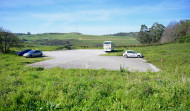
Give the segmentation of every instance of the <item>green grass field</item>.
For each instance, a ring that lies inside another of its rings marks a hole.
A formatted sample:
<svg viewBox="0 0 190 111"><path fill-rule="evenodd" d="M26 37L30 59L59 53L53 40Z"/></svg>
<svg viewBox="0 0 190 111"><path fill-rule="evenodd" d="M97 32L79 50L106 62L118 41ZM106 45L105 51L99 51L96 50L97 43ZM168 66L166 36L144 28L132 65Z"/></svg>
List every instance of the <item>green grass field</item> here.
<svg viewBox="0 0 190 111"><path fill-rule="evenodd" d="M20 35L19 38L27 40L30 42L34 42L33 43L38 40L56 40L54 39L63 40L69 40L72 46L76 46L76 47L80 46L97 47L102 47L104 41L114 41L115 45L117 46L121 45L122 46L135 45L139 44L135 37L127 36L104 36L88 35L80 35L73 33L62 33L58 34L43 34L27 35ZM37 45L39 45L38 43Z"/></svg>
<svg viewBox="0 0 190 111"><path fill-rule="evenodd" d="M62 40L67 39L78 39L77 35L78 36L77 34L68 33L62 34L64 33L56 34L50 34L46 33L48 34L41 34L27 35L20 35L18 36L22 39L33 40L48 39L53 40L54 39L58 39Z"/></svg>
<svg viewBox="0 0 190 111"><path fill-rule="evenodd" d="M190 107L190 43L183 44L169 44L157 46L139 47L133 47L121 48L122 50L131 49L143 53L145 59L154 64L162 70L159 72L130 72L126 70L124 71L111 71L103 69L98 70L86 69L64 69L58 68L48 69L44 69L40 67L35 68L31 67L25 67L26 64L45 60L45 58L25 58L15 55L15 52L7 54L0 54L0 110L40 110L44 111L49 110L86 110L90 111L99 110L130 110L134 111L139 110L168 110L175 111L173 110L188 111ZM121 55L123 52L115 52L114 53L110 53L107 55Z"/></svg>

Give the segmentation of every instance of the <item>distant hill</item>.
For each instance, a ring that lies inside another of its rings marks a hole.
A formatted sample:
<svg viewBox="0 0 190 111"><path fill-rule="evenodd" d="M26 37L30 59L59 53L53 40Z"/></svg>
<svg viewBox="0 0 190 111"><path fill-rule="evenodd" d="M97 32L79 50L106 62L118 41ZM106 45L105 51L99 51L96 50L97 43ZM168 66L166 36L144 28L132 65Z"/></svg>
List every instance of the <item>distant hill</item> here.
<svg viewBox="0 0 190 111"><path fill-rule="evenodd" d="M42 33L44 34L57 35L72 34L79 35L82 35L82 33L76 32L72 32L70 33Z"/></svg>

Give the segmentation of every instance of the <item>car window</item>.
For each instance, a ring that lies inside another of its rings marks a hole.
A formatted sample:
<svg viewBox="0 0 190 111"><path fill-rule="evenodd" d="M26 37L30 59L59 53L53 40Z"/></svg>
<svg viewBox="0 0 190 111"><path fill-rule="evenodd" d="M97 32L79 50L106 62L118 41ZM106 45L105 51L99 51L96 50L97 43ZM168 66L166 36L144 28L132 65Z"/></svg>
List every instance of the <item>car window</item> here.
<svg viewBox="0 0 190 111"><path fill-rule="evenodd" d="M24 52L30 51L28 50L24 50Z"/></svg>
<svg viewBox="0 0 190 111"><path fill-rule="evenodd" d="M132 51L127 51L127 53L132 53Z"/></svg>
<svg viewBox="0 0 190 111"><path fill-rule="evenodd" d="M32 50L27 53L33 53L35 51Z"/></svg>
<svg viewBox="0 0 190 111"><path fill-rule="evenodd" d="M36 53L40 53L42 51L37 50Z"/></svg>

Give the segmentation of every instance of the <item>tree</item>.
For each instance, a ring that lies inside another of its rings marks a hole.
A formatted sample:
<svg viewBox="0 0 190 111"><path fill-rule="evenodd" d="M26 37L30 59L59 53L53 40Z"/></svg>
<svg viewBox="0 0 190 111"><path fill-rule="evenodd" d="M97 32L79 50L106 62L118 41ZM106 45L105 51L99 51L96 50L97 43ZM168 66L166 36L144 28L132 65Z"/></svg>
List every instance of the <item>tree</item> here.
<svg viewBox="0 0 190 111"><path fill-rule="evenodd" d="M145 43L150 43L151 41L151 39L149 35L149 31L148 27L144 24L140 26L142 27L141 28L139 33L138 34L137 39L139 42L144 44Z"/></svg>
<svg viewBox="0 0 190 111"><path fill-rule="evenodd" d="M164 31L165 27L164 25L160 24L157 22L155 22L149 30L148 27L145 25L144 24L142 25L141 26L140 32L138 33L137 40L141 43L145 44L146 42L146 44L149 43L147 44L159 42Z"/></svg>
<svg viewBox="0 0 190 111"><path fill-rule="evenodd" d="M29 32L27 32L27 35L31 35L31 33Z"/></svg>
<svg viewBox="0 0 190 111"><path fill-rule="evenodd" d="M165 27L164 25L160 24L157 22L155 22L150 29L150 34L151 42L154 43L159 42L164 31Z"/></svg>
<svg viewBox="0 0 190 111"><path fill-rule="evenodd" d="M189 33L190 35L190 20L181 20L179 23L177 32L179 37L188 35Z"/></svg>
<svg viewBox="0 0 190 111"><path fill-rule="evenodd" d="M7 53L9 51L10 47L12 47L16 45L20 42L19 38L14 34L2 28L0 28L0 51L3 53Z"/></svg>
<svg viewBox="0 0 190 111"><path fill-rule="evenodd" d="M168 42L176 41L178 37L177 31L179 23L178 25L177 22L170 22L170 23L165 29L162 36L160 41L161 43Z"/></svg>
<svg viewBox="0 0 190 111"><path fill-rule="evenodd" d="M168 42L173 42L177 41L180 37L187 36L190 34L190 20L182 20L179 22L171 22L165 29L162 36L160 41L161 43Z"/></svg>

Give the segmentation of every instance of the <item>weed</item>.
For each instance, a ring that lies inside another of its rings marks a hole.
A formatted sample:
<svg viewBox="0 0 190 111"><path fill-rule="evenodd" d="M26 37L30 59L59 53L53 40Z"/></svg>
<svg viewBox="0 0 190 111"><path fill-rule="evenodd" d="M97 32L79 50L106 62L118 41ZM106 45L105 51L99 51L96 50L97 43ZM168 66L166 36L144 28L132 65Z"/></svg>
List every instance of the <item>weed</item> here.
<svg viewBox="0 0 190 111"><path fill-rule="evenodd" d="M120 65L120 70L121 74L123 72L125 72L125 68Z"/></svg>
<svg viewBox="0 0 190 111"><path fill-rule="evenodd" d="M42 67L37 67L33 69L37 70L35 71L41 71L45 69Z"/></svg>

